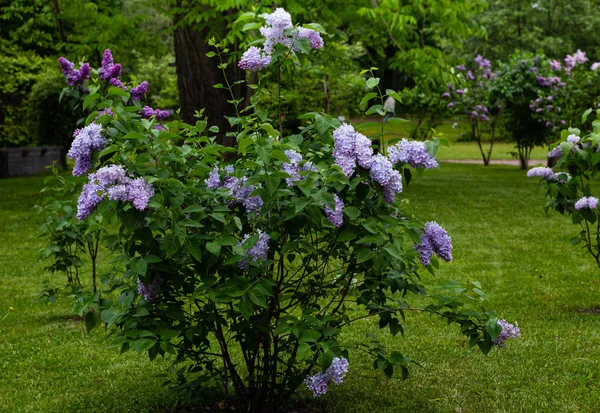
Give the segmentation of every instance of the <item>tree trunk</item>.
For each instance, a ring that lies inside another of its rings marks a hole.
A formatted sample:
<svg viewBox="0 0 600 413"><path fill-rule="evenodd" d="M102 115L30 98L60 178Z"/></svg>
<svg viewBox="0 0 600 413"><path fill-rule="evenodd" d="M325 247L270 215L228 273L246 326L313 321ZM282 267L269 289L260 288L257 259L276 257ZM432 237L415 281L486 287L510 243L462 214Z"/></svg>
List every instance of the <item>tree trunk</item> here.
<svg viewBox="0 0 600 413"><path fill-rule="evenodd" d="M174 32L174 45L176 60L176 70L178 81L179 100L182 118L185 122L193 124L196 120L194 116L195 111L205 108L204 114L208 117L209 125L215 125L219 127L219 133L218 142L227 146L235 146L235 139L224 135L231 129L229 123L225 117L234 115L234 106L226 101L231 99L228 91L224 88L216 89L212 86L219 83L225 84L221 69L217 67L219 61L215 58L208 58L205 54L211 50L207 44L209 28L204 28L197 31L195 26L187 25L182 27L177 27ZM235 74L235 69L230 66L226 71L231 84L236 81ZM182 16L176 15L174 18L176 26Z"/></svg>

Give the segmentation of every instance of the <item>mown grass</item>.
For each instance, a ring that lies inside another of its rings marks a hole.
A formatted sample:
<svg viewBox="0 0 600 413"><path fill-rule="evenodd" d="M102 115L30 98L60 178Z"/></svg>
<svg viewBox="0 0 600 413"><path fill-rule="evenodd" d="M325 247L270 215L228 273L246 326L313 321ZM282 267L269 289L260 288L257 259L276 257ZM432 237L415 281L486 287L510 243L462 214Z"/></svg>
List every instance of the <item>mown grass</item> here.
<svg viewBox="0 0 600 413"><path fill-rule="evenodd" d="M423 282L433 288L444 284L448 279L480 281L489 298L486 306L497 310L502 317L519 323L523 337L486 356L470 347L454 326L447 326L436 318L414 312L407 317L406 336L393 338L378 329L376 320L363 319L343 335L349 345L366 340L366 333L375 334L390 347L421 362L424 368L412 367L409 380L390 379L372 370L372 360L355 351L350 352L351 371L344 384L333 388L323 399L312 401L305 388L297 395L313 407L329 412L474 412L597 411L600 404L600 316L581 311L600 306L600 272L581 248L571 246L569 240L577 230L565 217L543 214L543 193L515 167L443 164L441 168L415 178L403 194L410 200L410 210L425 220L436 220L447 229L453 238L455 261L443 265L435 278L423 272ZM33 299L43 276L43 264L37 261L35 253L42 243L29 235L36 229L39 219L31 210L42 184L40 177L0 180L0 230L3 236L0 242L0 320L12 305L14 309L0 324L0 411L14 412L145 411L167 411L171 402L156 375L166 368L167 361L149 362L145 357L130 353L120 356L116 350L108 348L100 330L88 335L83 324L72 317L68 300L62 297L56 305L34 304Z"/></svg>
<svg viewBox="0 0 600 413"><path fill-rule="evenodd" d="M460 139L462 134L467 131L468 126L463 119L445 120L435 128L436 134L449 140L449 147L444 146L440 146L436 157L441 160L481 160L482 158L479 148L476 142L461 142ZM518 159L515 143L511 142L498 141L494 143L492 150L492 160L505 160ZM416 125L415 121L411 121L407 123L390 123L384 124L384 129L387 139L402 138L409 138L410 132ZM545 147L535 147L531 154L530 159L535 160L546 160L548 149ZM380 127L368 126L361 130L362 133L369 135L382 132ZM486 153L489 149L489 144L484 141L483 148ZM356 125L361 124L356 121Z"/></svg>

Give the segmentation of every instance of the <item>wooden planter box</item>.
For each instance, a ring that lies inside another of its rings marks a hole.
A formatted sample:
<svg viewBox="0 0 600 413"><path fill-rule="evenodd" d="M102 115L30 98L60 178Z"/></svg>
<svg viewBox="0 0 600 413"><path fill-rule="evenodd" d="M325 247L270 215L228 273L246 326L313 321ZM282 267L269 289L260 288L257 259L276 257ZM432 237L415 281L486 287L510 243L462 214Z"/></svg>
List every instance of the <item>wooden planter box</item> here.
<svg viewBox="0 0 600 413"><path fill-rule="evenodd" d="M66 151L64 147L60 146L44 146L40 147L27 147L0 149L0 178L20 176L27 176L42 172L55 161L59 167L64 168L66 165Z"/></svg>

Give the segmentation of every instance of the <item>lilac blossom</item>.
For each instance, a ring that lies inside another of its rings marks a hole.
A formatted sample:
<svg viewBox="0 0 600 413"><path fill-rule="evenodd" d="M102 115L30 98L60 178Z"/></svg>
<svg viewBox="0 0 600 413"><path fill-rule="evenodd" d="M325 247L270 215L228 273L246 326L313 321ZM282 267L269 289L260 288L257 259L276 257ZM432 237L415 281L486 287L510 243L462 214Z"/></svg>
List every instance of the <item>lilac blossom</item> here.
<svg viewBox="0 0 600 413"><path fill-rule="evenodd" d="M71 86L75 86L79 84L83 84L85 80L89 78L91 73L91 69L88 63L85 63L81 65L79 70L76 70L73 63L61 56L58 60L61 67L61 70L67 81L67 84Z"/></svg>
<svg viewBox="0 0 600 413"><path fill-rule="evenodd" d="M455 92L459 95L463 95L465 92L465 90L463 89L457 89Z"/></svg>
<svg viewBox="0 0 600 413"><path fill-rule="evenodd" d="M569 134L566 140L566 141L575 145L579 143L581 139L580 137L574 134Z"/></svg>
<svg viewBox="0 0 600 413"><path fill-rule="evenodd" d="M284 152L290 161L291 162L283 162L281 166L282 170L292 176L290 178L286 178L286 182L289 187L293 186L295 182L304 178L300 175L299 176L300 167L299 165L302 160L302 155L293 150L286 150Z"/></svg>
<svg viewBox="0 0 600 413"><path fill-rule="evenodd" d="M432 256L434 252L443 260L448 262L452 260L452 247L451 240L446 231L434 221L425 223L424 231L421 237L421 243L414 248L420 253L420 260L423 265L429 265Z"/></svg>
<svg viewBox="0 0 600 413"><path fill-rule="evenodd" d="M145 210L148 206L150 198L154 195L154 191L151 185L141 178L133 179L127 176L125 169L119 165L111 165L100 168L96 173L92 173L88 175L88 183L84 185L82 192L79 197L78 202L78 219L82 220L91 214L106 194L110 200L119 201L132 202L135 208L139 210Z"/></svg>
<svg viewBox="0 0 600 413"><path fill-rule="evenodd" d="M99 118L102 116L106 115L107 116L113 116L114 114L114 112L112 112L111 108L106 108L102 110L101 110L95 118L93 122L94 122Z"/></svg>
<svg viewBox="0 0 600 413"><path fill-rule="evenodd" d="M130 94L131 92L131 100L141 100L142 97L147 93L148 87L148 83L147 81L143 81L137 86L131 89Z"/></svg>
<svg viewBox="0 0 600 413"><path fill-rule="evenodd" d="M250 70L255 71L260 70L266 68L270 64L272 59L270 54L255 46L250 46L244 53L238 65L241 69L246 70Z"/></svg>
<svg viewBox="0 0 600 413"><path fill-rule="evenodd" d="M356 137L356 132L352 126L344 123L333 132L334 145L333 156L336 161L336 163L348 177L352 176L356 167L356 160L354 156L354 141Z"/></svg>
<svg viewBox="0 0 600 413"><path fill-rule="evenodd" d="M219 169L216 165L213 170L210 172L209 176L205 181L205 183L209 189L215 189L221 187L222 185L221 179L219 173Z"/></svg>
<svg viewBox="0 0 600 413"><path fill-rule="evenodd" d="M337 385L341 384L348 371L349 363L347 359L335 357L331 364L325 372L320 372L306 378L304 382L315 398L323 395L327 393L329 384L333 383Z"/></svg>
<svg viewBox="0 0 600 413"><path fill-rule="evenodd" d="M491 67L491 63L489 60L485 59L480 55L479 55L474 58L474 62L479 65L480 68L490 69Z"/></svg>
<svg viewBox="0 0 600 413"><path fill-rule="evenodd" d="M102 201L103 195L102 188L98 185L94 184L92 181L83 185L82 191L78 199L78 205L77 218L80 220L87 218L96 208L98 204Z"/></svg>
<svg viewBox="0 0 600 413"><path fill-rule="evenodd" d="M402 139L402 140L388 149L388 154L390 161L394 164L400 162L408 164L412 167L415 168L421 167L429 169L435 168L439 166L435 157L428 152L424 142L414 141L410 141L406 139Z"/></svg>
<svg viewBox="0 0 600 413"><path fill-rule="evenodd" d="M150 118L153 116L157 118L155 119L164 119L169 117L169 111L165 110L158 109L152 109L152 108L148 106L144 106L140 112L139 112L142 117L145 118Z"/></svg>
<svg viewBox="0 0 600 413"><path fill-rule="evenodd" d="M538 78L537 76L537 81L538 85L543 86L541 87L546 87L550 86L550 82L544 77L543 76L539 76Z"/></svg>
<svg viewBox="0 0 600 413"><path fill-rule="evenodd" d="M225 168L226 175L222 183L218 175L219 171L217 167L209 174L209 178L205 180L205 182L209 188L214 189L218 187L221 187L229 189L229 193L233 200L228 202L231 206L236 203L240 203L243 205L247 212L256 212L262 207L263 203L261 196L248 196L257 188L253 185L244 186L247 177L239 178L228 175L234 172L232 165Z"/></svg>
<svg viewBox="0 0 600 413"><path fill-rule="evenodd" d="M325 214L327 219L334 225L338 228L342 226L343 220L343 215L344 203L338 195L334 193L333 197L335 202L335 210L333 210L325 204L323 204Z"/></svg>
<svg viewBox="0 0 600 413"><path fill-rule="evenodd" d="M373 150L371 147L372 143L371 140L362 134L356 132L355 136L353 148L353 154L355 159L359 166L367 169L370 168L372 158L373 154Z"/></svg>
<svg viewBox="0 0 600 413"><path fill-rule="evenodd" d="M597 70L600 66L600 62L596 62L591 65L591 70L593 71L597 71Z"/></svg>
<svg viewBox="0 0 600 413"><path fill-rule="evenodd" d="M455 106L455 103L454 102L450 102L447 106L449 108L451 108Z"/></svg>
<svg viewBox="0 0 600 413"><path fill-rule="evenodd" d="M466 74L466 79L469 80L475 80L475 76L473 74L471 70L469 70Z"/></svg>
<svg viewBox="0 0 600 413"><path fill-rule="evenodd" d="M576 63L579 64L583 64L587 62L588 60L587 56L586 58L586 53L581 51L579 48L574 54L573 57Z"/></svg>
<svg viewBox="0 0 600 413"><path fill-rule="evenodd" d="M456 65L456 70L461 71L466 71L466 68L464 64L462 64L457 66Z"/></svg>
<svg viewBox="0 0 600 413"><path fill-rule="evenodd" d="M82 175L88 171L91 165L93 151L102 149L109 142L101 135L102 129L102 125L95 123L91 123L87 126L74 132L74 139L67 155L69 158L75 160L75 166L73 170L73 175L79 176Z"/></svg>
<svg viewBox="0 0 600 413"><path fill-rule="evenodd" d="M117 78L113 78L109 79L109 84L113 86L121 88L121 89L126 91L127 89L123 83Z"/></svg>
<svg viewBox="0 0 600 413"><path fill-rule="evenodd" d="M114 64L113 56L110 49L106 49L103 54L101 65L99 72L99 76L101 80L105 80L116 79L120 76L121 72L121 64Z"/></svg>
<svg viewBox="0 0 600 413"><path fill-rule="evenodd" d="M246 249L245 253L246 261L242 261L238 262L239 269L247 269L249 266L248 260L256 262L260 259L264 260L268 258L269 245L268 245L270 238L268 234L259 229L257 231L258 238L255 244L251 248ZM246 234L238 244L238 246L242 246L251 236L251 234Z"/></svg>
<svg viewBox="0 0 600 413"><path fill-rule="evenodd" d="M328 383L327 376L323 372L319 372L314 375L307 377L304 381L308 389L312 392L314 397L319 397L327 393L328 389Z"/></svg>
<svg viewBox="0 0 600 413"><path fill-rule="evenodd" d="M527 177L540 177L548 181L554 180L556 178L556 174L553 172L551 168L547 167L534 167L527 172Z"/></svg>
<svg viewBox="0 0 600 413"><path fill-rule="evenodd" d="M271 54L277 44L281 44L286 47L290 47L292 43L292 39L285 34L285 30L293 27L291 15L282 8L277 8L273 13L266 15L265 18L267 25L260 28L260 32L265 38L264 49L267 54Z"/></svg>
<svg viewBox="0 0 600 413"><path fill-rule="evenodd" d="M552 159L559 158L563 155L562 149L560 145L548 152L548 157Z"/></svg>
<svg viewBox="0 0 600 413"><path fill-rule="evenodd" d="M311 29L303 28L299 28L297 36L299 38L305 38L309 40L309 45L311 49L320 49L323 47L324 43L320 35L317 31Z"/></svg>
<svg viewBox="0 0 600 413"><path fill-rule="evenodd" d="M384 200L388 203L394 202L396 193L402 193L402 179L400 173L393 169L393 164L389 159L380 154L376 154L372 159L370 170L370 174L371 178L382 186L384 191Z"/></svg>
<svg viewBox="0 0 600 413"><path fill-rule="evenodd" d="M151 184L146 182L143 178L137 178L130 181L127 185L127 199L120 199L124 201L126 200L131 201L137 210L145 210L148 206L150 199L154 194L154 191Z"/></svg>
<svg viewBox="0 0 600 413"><path fill-rule="evenodd" d="M501 348L507 340L512 339L516 339L520 337L520 331L518 327L518 323L516 321L514 325L507 322L507 321L503 319L497 322L502 328L501 332L496 340L494 340L493 344Z"/></svg>
<svg viewBox="0 0 600 413"><path fill-rule="evenodd" d="M146 284L143 283L139 277L137 280L138 290L138 294L144 298L146 302L150 302L154 300L158 296L160 292L160 285L162 281L160 277L155 277L150 283Z"/></svg>
<svg viewBox="0 0 600 413"><path fill-rule="evenodd" d="M449 92L444 92L441 96L442 99L449 99L451 96Z"/></svg>
<svg viewBox="0 0 600 413"><path fill-rule="evenodd" d="M597 208L598 204L598 198L589 196L591 197L583 197L578 200L574 205L575 210L588 209L593 210Z"/></svg>
<svg viewBox="0 0 600 413"><path fill-rule="evenodd" d="M555 59L550 62L550 66L551 70L555 71L559 71L561 68L561 62Z"/></svg>

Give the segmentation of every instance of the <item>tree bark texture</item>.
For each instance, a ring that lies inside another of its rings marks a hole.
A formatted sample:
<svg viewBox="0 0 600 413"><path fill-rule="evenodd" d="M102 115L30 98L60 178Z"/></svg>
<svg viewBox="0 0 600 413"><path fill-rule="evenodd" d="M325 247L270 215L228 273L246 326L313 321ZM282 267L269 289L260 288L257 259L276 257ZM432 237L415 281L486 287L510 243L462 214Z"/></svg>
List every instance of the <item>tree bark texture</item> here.
<svg viewBox="0 0 600 413"><path fill-rule="evenodd" d="M225 83L221 69L217 67L219 63L218 58L208 58L205 54L211 50L207 43L209 29L205 27L198 30L193 25L178 26L174 32L174 45L176 60L176 71L178 79L178 86L181 116L184 121L191 124L195 123L194 112L205 107L205 114L208 118L209 125L215 125L219 127L219 133L218 142L227 146L232 146L236 143L234 138L224 136L231 129L226 117L234 114L234 106L226 101L231 98L225 88L215 89L214 84ZM226 71L231 84L236 81L236 70L230 66ZM175 25L180 20L181 16L175 16Z"/></svg>

